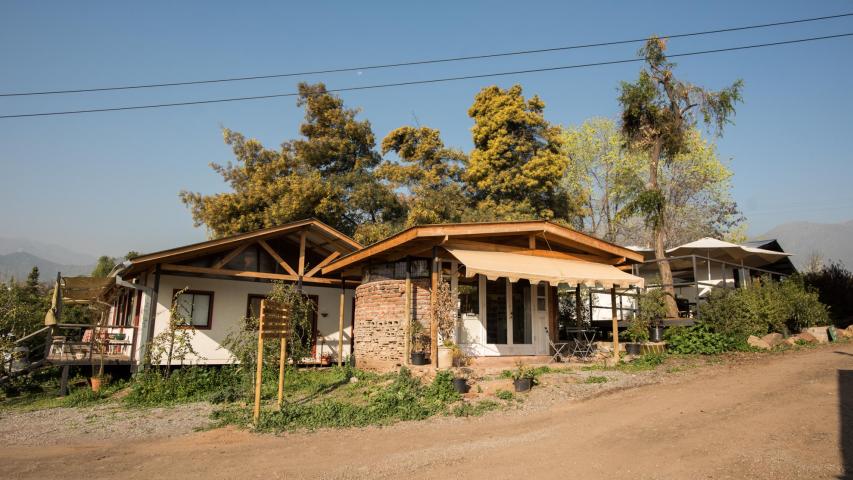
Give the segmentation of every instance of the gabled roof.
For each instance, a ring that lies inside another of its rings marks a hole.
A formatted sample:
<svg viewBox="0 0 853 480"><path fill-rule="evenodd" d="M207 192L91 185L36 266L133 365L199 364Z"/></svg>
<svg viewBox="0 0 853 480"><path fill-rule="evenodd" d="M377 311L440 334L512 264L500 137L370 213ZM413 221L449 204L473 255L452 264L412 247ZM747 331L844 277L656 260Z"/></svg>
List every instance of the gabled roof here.
<svg viewBox="0 0 853 480"><path fill-rule="evenodd" d="M439 244L451 237L461 239L470 238L487 242L496 237L519 235L533 235L542 239L548 248L552 246L573 249L604 257L615 257L621 259L620 263L629 262L643 262L643 256L637 252L548 221L539 220L535 221L519 221L476 223L434 224L411 227L369 246L340 258L323 269L324 274L332 273L377 256L382 256L399 249L413 249L415 245Z"/></svg>
<svg viewBox="0 0 853 480"><path fill-rule="evenodd" d="M124 263L123 274L128 275L145 270L157 264L164 263L172 263L200 256L232 249L248 241L257 241L279 236L293 232L307 230L308 240L317 245L328 245L327 250L331 252L337 250L345 254L353 252L363 248L360 244L348 236L318 220L311 218L245 233L215 239L165 250L141 255Z"/></svg>

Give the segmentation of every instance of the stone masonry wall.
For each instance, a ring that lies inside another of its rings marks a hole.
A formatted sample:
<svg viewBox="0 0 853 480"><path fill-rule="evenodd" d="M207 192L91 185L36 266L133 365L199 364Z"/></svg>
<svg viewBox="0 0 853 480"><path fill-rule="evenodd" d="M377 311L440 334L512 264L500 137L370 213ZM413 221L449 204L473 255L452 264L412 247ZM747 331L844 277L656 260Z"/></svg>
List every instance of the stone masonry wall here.
<svg viewBox="0 0 853 480"><path fill-rule="evenodd" d="M360 285L355 292L355 312L354 316L355 344L355 354L358 367L375 370L393 370L405 363L405 327L406 311L405 280L383 280ZM412 308L416 319L429 329L430 279L412 279Z"/></svg>

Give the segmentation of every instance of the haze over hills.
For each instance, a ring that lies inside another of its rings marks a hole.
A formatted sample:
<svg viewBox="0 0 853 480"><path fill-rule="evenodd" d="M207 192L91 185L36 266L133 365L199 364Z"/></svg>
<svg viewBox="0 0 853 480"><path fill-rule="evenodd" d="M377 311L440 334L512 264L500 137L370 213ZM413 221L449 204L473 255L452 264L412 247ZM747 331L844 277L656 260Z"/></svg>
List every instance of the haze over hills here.
<svg viewBox="0 0 853 480"><path fill-rule="evenodd" d="M799 270L804 266L812 253L819 253L827 264L830 261L840 261L848 268L853 268L853 220L845 222L828 224L803 221L791 222L780 225L761 235L755 239L767 239L774 238L779 240L782 246L786 251L794 254L792 261Z"/></svg>
<svg viewBox="0 0 853 480"><path fill-rule="evenodd" d="M29 274L33 266L38 266L40 274L41 281L51 282L59 271L64 275L82 275L90 273L97 260L94 256L73 251L63 246L17 237L0 237L0 281L8 281L11 277L22 281Z"/></svg>

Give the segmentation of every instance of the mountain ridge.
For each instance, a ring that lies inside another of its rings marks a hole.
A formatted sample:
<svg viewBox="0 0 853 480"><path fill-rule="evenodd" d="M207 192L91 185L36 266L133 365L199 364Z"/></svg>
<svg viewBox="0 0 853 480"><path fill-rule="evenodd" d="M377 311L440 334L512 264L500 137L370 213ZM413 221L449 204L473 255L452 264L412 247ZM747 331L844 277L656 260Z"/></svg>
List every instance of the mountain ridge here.
<svg viewBox="0 0 853 480"><path fill-rule="evenodd" d="M805 267L811 255L816 254L820 255L825 263L836 261L840 262L848 268L853 268L853 220L833 223L822 223L806 221L794 221L780 224L754 239L777 239L786 251L793 254L792 261L799 270Z"/></svg>

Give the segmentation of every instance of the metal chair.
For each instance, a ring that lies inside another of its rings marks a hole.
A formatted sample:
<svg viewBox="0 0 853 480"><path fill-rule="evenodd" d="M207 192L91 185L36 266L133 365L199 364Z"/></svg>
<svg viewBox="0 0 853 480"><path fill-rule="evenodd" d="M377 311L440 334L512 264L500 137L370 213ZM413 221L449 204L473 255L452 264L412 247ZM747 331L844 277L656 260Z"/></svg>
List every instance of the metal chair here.
<svg viewBox="0 0 853 480"><path fill-rule="evenodd" d="M595 348L594 340L595 336L595 330L583 329L577 329L579 330L574 330L575 338L573 342L573 346L571 356L576 357L583 360L587 359L593 355Z"/></svg>
<svg viewBox="0 0 853 480"><path fill-rule="evenodd" d="M551 339L548 327L545 327L546 337L548 341L550 347L554 352L551 359L549 363L556 362L564 362L566 358L570 357L572 355L567 355L562 352L568 348L569 342L560 342L554 343Z"/></svg>

